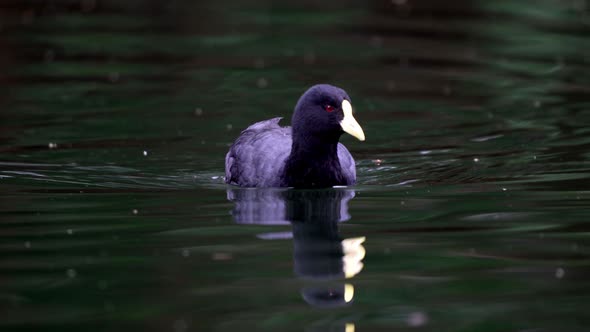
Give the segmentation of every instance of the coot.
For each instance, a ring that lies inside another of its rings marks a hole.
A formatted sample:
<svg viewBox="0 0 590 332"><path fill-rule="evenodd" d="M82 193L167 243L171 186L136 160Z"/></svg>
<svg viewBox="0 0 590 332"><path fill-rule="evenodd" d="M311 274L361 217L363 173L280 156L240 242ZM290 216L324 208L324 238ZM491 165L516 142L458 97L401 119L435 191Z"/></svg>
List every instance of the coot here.
<svg viewBox="0 0 590 332"><path fill-rule="evenodd" d="M292 119L292 127L279 127L280 117L255 123L244 130L230 148L225 160L225 179L226 183L243 187L280 187L317 188L348 185L353 185L356 181L356 173L354 159L344 145L338 142L344 131L364 142L364 132L353 116L350 98L344 90L328 84L320 84L311 87L300 98L295 107Z"/></svg>

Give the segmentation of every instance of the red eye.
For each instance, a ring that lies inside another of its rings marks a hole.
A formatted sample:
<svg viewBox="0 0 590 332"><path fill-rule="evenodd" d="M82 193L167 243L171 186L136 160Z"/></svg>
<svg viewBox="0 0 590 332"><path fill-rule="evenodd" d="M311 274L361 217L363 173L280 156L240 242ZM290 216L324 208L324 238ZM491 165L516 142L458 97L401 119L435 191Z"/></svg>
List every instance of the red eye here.
<svg viewBox="0 0 590 332"><path fill-rule="evenodd" d="M332 112L336 109L334 107L330 105L326 105L325 108L326 111L328 112Z"/></svg>

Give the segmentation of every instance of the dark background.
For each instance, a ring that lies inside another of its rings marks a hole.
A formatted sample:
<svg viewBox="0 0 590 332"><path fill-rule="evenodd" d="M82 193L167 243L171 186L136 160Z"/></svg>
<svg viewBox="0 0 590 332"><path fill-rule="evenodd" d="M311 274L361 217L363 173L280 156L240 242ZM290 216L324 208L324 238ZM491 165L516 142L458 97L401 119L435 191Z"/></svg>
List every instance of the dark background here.
<svg viewBox="0 0 590 332"><path fill-rule="evenodd" d="M581 0L503 1L436 1L414 0L374 1L29 1L3 0L0 4L0 272L0 328L7 331L114 331L134 329L161 331L231 331L235 330L288 331L383 331L411 329L438 331L583 331L588 327L590 179L590 2ZM256 121L282 115L287 125L296 100L308 86L328 82L346 89L367 139L364 143L342 136L357 163L358 184L349 203L335 202L349 208L351 220L332 225L330 239L366 237L364 269L348 282L355 285L354 304L324 310L306 301L304 287L318 284L296 274L298 239L289 240L298 224L275 218L269 223L255 213L279 210L290 203L272 193L253 193L254 201L240 206L256 217L246 219L223 183L223 160L228 147L242 129Z"/></svg>

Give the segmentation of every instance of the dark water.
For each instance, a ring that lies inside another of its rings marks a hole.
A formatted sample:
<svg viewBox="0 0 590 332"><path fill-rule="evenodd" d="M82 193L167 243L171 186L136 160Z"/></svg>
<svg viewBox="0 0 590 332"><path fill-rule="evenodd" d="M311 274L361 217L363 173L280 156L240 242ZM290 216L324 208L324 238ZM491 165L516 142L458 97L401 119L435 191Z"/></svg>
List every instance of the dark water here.
<svg viewBox="0 0 590 332"><path fill-rule="evenodd" d="M310 1L212 1L8 1L0 5L0 328L4 331L384 331L416 329L434 331L587 331L590 294L590 5L588 1L345 1L329 3ZM355 188L312 191L231 189L223 184L223 159L229 144L249 123L276 116L289 118L296 99L309 86L320 81L339 85L348 91L368 141L342 138L357 160L358 184Z"/></svg>

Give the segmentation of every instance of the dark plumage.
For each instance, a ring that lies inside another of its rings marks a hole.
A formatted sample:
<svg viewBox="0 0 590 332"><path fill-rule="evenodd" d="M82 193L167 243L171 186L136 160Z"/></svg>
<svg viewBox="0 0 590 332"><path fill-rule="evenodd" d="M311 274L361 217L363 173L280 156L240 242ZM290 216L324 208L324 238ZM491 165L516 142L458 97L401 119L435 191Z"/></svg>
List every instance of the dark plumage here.
<svg viewBox="0 0 590 332"><path fill-rule="evenodd" d="M296 105L292 119L292 127L279 127L280 117L256 123L244 130L231 147L226 156L225 165L226 183L246 187L298 187L309 188L356 184L356 174L354 160L345 146L338 142L342 133L347 132L361 140L364 140L364 133L352 115L349 95L343 90L332 85L320 84L312 87L303 94Z"/></svg>

